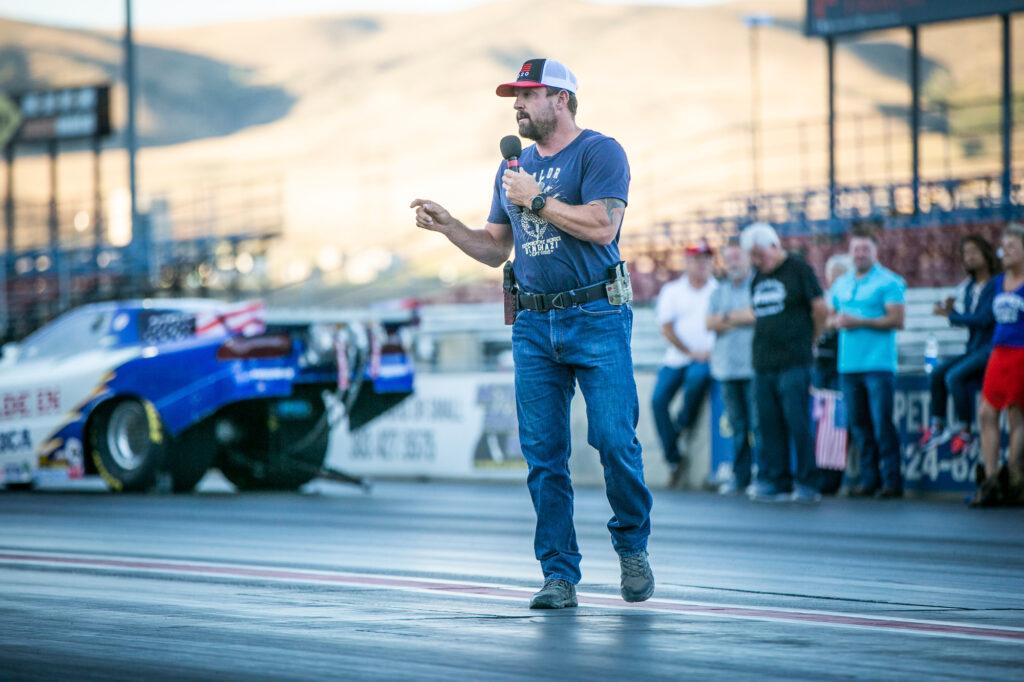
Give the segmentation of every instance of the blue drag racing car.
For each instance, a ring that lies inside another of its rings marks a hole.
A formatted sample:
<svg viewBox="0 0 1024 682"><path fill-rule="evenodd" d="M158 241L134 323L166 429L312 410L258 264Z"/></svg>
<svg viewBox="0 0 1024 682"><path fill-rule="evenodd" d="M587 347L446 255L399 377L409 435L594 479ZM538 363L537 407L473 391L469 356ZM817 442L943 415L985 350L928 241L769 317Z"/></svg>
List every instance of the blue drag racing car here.
<svg viewBox="0 0 1024 682"><path fill-rule="evenodd" d="M413 368L395 324L387 327L359 322L340 324L267 324L262 303L227 304L198 298L96 303L71 311L5 351L0 366L0 481L10 487L33 487L37 482L99 475L113 491L145 491L163 483L176 492L190 492L211 467L217 467L240 489L293 490L322 472L334 415L347 416L349 428L358 428L409 396L413 389Z"/></svg>

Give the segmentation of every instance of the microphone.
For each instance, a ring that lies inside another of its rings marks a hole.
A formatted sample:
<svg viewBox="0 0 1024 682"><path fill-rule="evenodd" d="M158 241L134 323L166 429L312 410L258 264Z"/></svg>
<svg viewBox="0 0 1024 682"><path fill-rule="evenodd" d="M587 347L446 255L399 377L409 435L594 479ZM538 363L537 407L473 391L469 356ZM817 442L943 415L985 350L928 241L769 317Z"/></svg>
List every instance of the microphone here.
<svg viewBox="0 0 1024 682"><path fill-rule="evenodd" d="M516 172L520 172L519 157L522 152L522 144L520 138L515 135L509 135L502 138L500 142L500 152L503 158L507 160L508 164L508 169Z"/></svg>

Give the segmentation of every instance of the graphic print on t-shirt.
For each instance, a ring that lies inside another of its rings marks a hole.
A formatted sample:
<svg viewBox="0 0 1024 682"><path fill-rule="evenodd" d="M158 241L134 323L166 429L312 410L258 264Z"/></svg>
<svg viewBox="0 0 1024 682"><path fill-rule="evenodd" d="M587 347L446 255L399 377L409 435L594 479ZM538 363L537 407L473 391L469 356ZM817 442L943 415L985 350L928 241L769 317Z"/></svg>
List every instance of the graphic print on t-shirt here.
<svg viewBox="0 0 1024 682"><path fill-rule="evenodd" d="M514 245L514 271L521 288L529 293L553 293L580 288L606 280L609 267L621 260L618 248L618 236L608 245L578 238L560 228L557 222L543 220L548 215L543 210L540 217L523 208L511 204L502 185L508 162L502 161L496 170L487 222L510 227ZM580 206L611 197L628 204L629 168L623 148L613 139L591 130L584 130L564 148L550 156L540 156L535 144L525 148L520 158L520 171L535 178L543 195L571 206Z"/></svg>
<svg viewBox="0 0 1024 682"><path fill-rule="evenodd" d="M1021 315L1024 314L1024 299L1015 292L1002 292L996 296L993 302L993 311L996 321L1000 324L1011 325L1016 323L1021 319Z"/></svg>
<svg viewBox="0 0 1024 682"><path fill-rule="evenodd" d="M784 310L787 293L785 285L777 279L766 279L756 283L753 290L752 301L753 311L756 317L765 317L778 314Z"/></svg>
<svg viewBox="0 0 1024 682"><path fill-rule="evenodd" d="M523 241L522 248L524 255L532 257L552 254L559 246L562 240L557 231L553 229L552 225L528 208L522 208L510 203L506 207L513 222L518 220L521 228L526 237ZM532 174L534 178L538 183L541 193L548 198L558 198L560 194L557 181L561 171L561 167L544 169Z"/></svg>

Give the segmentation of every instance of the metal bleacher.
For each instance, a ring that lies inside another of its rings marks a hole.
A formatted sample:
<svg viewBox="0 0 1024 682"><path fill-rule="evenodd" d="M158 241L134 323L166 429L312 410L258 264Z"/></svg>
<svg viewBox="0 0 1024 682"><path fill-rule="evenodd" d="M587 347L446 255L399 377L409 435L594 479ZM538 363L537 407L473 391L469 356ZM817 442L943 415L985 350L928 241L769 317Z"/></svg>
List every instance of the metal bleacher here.
<svg viewBox="0 0 1024 682"><path fill-rule="evenodd" d="M502 305L497 303L438 305L423 306L420 311L420 324L416 334L418 342L426 341L428 347L435 349L443 348L445 344L454 344L451 352L434 353L424 369L431 368L437 371L455 371L508 368L500 358L511 349L511 328L503 324ZM968 335L964 329L950 327L946 319L932 314L934 303L954 294L954 288L912 288L907 290L905 328L897 334L900 372L917 372L923 367L924 348L929 335L934 335L938 343L940 358L962 352ZM632 344L634 366L639 371L654 371L660 366L666 345L655 319L653 306L648 305L634 306L634 318Z"/></svg>
<svg viewBox="0 0 1024 682"><path fill-rule="evenodd" d="M510 368L500 356L511 349L511 328L503 323L503 312L501 303L478 303L474 304L431 305L420 308L420 325L416 332L418 349L425 340L427 347L438 349L447 344L454 346L452 352L434 352L427 364L437 371L453 371ZM653 308L649 306L636 306L634 310L633 341L634 366L639 370L654 370L660 365L665 346L655 321ZM427 358L420 357L421 364Z"/></svg>
<svg viewBox="0 0 1024 682"><path fill-rule="evenodd" d="M909 288L906 293L905 322L904 329L897 334L897 340L900 372L920 371L923 366L924 350L928 337L933 334L938 343L940 358L963 353L968 334L964 328L951 327L947 319L933 314L933 307L935 303L955 294L954 288L922 288Z"/></svg>

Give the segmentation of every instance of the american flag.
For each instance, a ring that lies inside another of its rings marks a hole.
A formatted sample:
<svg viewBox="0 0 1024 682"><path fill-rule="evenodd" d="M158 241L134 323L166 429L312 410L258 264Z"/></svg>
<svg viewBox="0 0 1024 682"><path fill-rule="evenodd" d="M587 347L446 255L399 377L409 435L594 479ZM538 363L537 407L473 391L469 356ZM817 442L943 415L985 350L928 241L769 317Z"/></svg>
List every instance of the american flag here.
<svg viewBox="0 0 1024 682"><path fill-rule="evenodd" d="M370 352L368 372L370 376L375 378L379 376L380 372L382 351L381 332L378 328L374 327L370 333Z"/></svg>
<svg viewBox="0 0 1024 682"><path fill-rule="evenodd" d="M338 369L338 388L342 391L347 391L350 385L349 367L348 358L348 348L347 329L340 329L336 332L335 339L336 360Z"/></svg>
<svg viewBox="0 0 1024 682"><path fill-rule="evenodd" d="M846 412L841 392L822 389L812 389L813 401L813 414L816 424L815 456L818 467L823 469L844 470L846 466L847 436Z"/></svg>
<svg viewBox="0 0 1024 682"><path fill-rule="evenodd" d="M228 305L213 311L202 311L196 315L196 336L218 335L240 333L245 336L259 335L266 330L265 313L265 303L257 300Z"/></svg>

